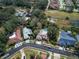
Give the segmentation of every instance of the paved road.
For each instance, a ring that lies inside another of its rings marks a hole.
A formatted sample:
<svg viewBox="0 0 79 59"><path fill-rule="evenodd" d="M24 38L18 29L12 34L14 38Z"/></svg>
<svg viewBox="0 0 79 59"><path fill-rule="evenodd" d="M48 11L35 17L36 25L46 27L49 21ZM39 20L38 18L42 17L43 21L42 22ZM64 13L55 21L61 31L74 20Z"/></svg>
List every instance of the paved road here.
<svg viewBox="0 0 79 59"><path fill-rule="evenodd" d="M17 48L11 50L6 53L3 57L3 59L8 59L8 57L12 56L12 55L21 49L25 47L31 47L40 49L48 51L55 53L64 54L62 55L71 56L77 55L76 54L66 51L61 50L54 48L41 45L35 44L23 44L23 45Z"/></svg>

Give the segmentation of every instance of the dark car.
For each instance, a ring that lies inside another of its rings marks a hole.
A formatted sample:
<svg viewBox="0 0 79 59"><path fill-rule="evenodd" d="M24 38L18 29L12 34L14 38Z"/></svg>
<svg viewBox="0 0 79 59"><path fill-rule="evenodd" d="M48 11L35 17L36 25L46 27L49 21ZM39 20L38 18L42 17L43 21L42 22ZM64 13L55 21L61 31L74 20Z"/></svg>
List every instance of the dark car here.
<svg viewBox="0 0 79 59"><path fill-rule="evenodd" d="M0 57L4 55L5 54L3 50L1 48L0 50Z"/></svg>

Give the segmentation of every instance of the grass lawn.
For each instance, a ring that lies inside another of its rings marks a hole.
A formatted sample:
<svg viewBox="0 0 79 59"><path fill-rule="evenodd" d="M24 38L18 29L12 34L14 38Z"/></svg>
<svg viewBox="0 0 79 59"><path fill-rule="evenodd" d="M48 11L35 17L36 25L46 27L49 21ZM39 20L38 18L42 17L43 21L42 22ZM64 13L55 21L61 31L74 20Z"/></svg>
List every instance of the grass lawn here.
<svg viewBox="0 0 79 59"><path fill-rule="evenodd" d="M10 59L15 59L13 58L20 59L21 59L21 55L19 51L17 52L12 56L11 57Z"/></svg>
<svg viewBox="0 0 79 59"><path fill-rule="evenodd" d="M63 19L68 16L69 17L71 18L69 19L79 19L79 13L73 13L75 12L71 13L70 13L62 11L53 10L49 10L45 12L47 16L51 16L61 19Z"/></svg>
<svg viewBox="0 0 79 59"><path fill-rule="evenodd" d="M28 48L24 48L24 51L26 55L26 59L30 59L31 55L36 56L34 55L39 53L38 52L33 50L29 48L27 49Z"/></svg>

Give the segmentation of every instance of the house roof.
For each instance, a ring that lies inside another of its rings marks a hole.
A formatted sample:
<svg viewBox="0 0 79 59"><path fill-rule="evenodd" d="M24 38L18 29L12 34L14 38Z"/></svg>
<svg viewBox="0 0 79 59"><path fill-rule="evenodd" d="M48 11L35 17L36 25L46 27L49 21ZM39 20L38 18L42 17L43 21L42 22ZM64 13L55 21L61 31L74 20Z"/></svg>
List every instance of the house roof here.
<svg viewBox="0 0 79 59"><path fill-rule="evenodd" d="M75 40L71 35L70 33L63 31L62 31L60 35L62 36L59 36L63 39L71 40Z"/></svg>
<svg viewBox="0 0 79 59"><path fill-rule="evenodd" d="M23 30L23 34L28 34L26 35L31 34L32 34L32 30L26 27L24 27Z"/></svg>
<svg viewBox="0 0 79 59"><path fill-rule="evenodd" d="M74 37L72 37L70 33L63 31L60 33L60 41L59 39L58 43L60 46L73 45L75 44L76 40Z"/></svg>
<svg viewBox="0 0 79 59"><path fill-rule="evenodd" d="M42 40L43 39L48 39L47 33L47 31L48 33L47 28L43 29L42 28L36 37L36 39Z"/></svg>
<svg viewBox="0 0 79 59"><path fill-rule="evenodd" d="M26 27L23 28L23 33L24 39L30 38L29 34L32 34L32 30Z"/></svg>
<svg viewBox="0 0 79 59"><path fill-rule="evenodd" d="M59 4L58 0L51 0L50 5L50 7L54 9L58 9L59 8Z"/></svg>
<svg viewBox="0 0 79 59"><path fill-rule="evenodd" d="M73 4L72 0L65 0L66 6L73 6Z"/></svg>
<svg viewBox="0 0 79 59"><path fill-rule="evenodd" d="M9 35L9 39L8 44L13 44L20 41L21 40L22 40L20 28L18 27L17 27L15 32L13 32L13 33L10 37Z"/></svg>

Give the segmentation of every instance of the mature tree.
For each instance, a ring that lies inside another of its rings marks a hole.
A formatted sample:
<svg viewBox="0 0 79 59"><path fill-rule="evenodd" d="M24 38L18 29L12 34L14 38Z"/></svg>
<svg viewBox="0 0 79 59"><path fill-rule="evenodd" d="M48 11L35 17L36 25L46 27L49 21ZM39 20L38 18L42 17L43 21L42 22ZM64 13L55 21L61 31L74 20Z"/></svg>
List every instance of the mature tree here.
<svg viewBox="0 0 79 59"><path fill-rule="evenodd" d="M59 31L58 27L54 24L52 24L50 23L48 27L48 36L51 43L54 44L57 42L58 35Z"/></svg>
<svg viewBox="0 0 79 59"><path fill-rule="evenodd" d="M16 26L20 23L20 19L19 21L18 18L14 16L13 16L9 19L11 20L6 21L5 24L3 24L4 27L7 32L12 32Z"/></svg>
<svg viewBox="0 0 79 59"><path fill-rule="evenodd" d="M37 3L36 4L35 8L39 8L40 9L45 10L48 3L48 0L36 0Z"/></svg>
<svg viewBox="0 0 79 59"><path fill-rule="evenodd" d="M9 20L10 20L11 14L12 16L15 12L15 9L11 7L9 8L4 8L0 10L0 25L5 22Z"/></svg>
<svg viewBox="0 0 79 59"><path fill-rule="evenodd" d="M2 27L0 27L0 48L4 50L5 51L7 41L5 29Z"/></svg>
<svg viewBox="0 0 79 59"><path fill-rule="evenodd" d="M46 15L45 15L44 11L43 11L39 9L34 9L32 13L32 15L37 17L39 19L46 19Z"/></svg>
<svg viewBox="0 0 79 59"><path fill-rule="evenodd" d="M3 8L2 10L3 14L4 12L10 14L11 15L15 13L15 9L12 7L6 7L8 8Z"/></svg>

